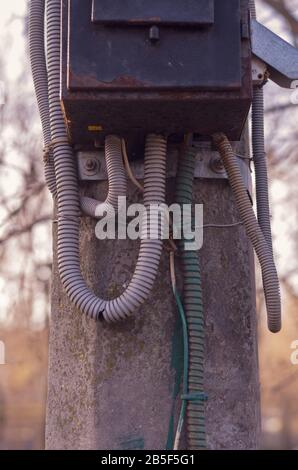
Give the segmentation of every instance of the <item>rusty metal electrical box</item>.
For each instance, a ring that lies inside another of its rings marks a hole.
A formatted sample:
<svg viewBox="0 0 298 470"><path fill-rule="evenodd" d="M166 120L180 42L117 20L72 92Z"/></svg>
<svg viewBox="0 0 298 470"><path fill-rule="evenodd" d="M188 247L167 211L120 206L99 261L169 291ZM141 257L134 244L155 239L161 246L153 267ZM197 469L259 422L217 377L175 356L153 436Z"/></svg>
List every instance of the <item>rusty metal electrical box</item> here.
<svg viewBox="0 0 298 470"><path fill-rule="evenodd" d="M98 140L111 133L125 134L155 132L171 134L181 134L193 132L206 139L215 131L223 131L233 140L239 140L251 103L251 59L248 0L63 0L62 61L62 81L61 90L63 106L70 135L73 143L88 143Z"/></svg>

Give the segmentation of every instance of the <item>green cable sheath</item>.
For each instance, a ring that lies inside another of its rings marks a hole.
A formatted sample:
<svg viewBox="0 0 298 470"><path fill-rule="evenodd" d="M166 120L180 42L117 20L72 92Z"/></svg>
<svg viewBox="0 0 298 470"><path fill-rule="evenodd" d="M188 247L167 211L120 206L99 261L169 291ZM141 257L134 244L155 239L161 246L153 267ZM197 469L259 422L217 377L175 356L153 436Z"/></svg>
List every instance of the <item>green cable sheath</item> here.
<svg viewBox="0 0 298 470"><path fill-rule="evenodd" d="M188 360L189 354L188 333L188 329L187 322L182 302L180 296L175 287L174 292L175 298L181 321L183 334L183 373L182 386L183 396L188 395ZM186 412L187 406L187 401L183 399L177 427L177 433L180 437L182 431L185 419Z"/></svg>
<svg viewBox="0 0 298 470"><path fill-rule="evenodd" d="M206 448L205 421L205 408L204 403L206 399L204 392L204 318L202 296L201 276L198 255L197 251L185 251L185 244L186 240L182 239L179 244L179 249L181 257L184 283L183 296L185 314L187 322L188 341L184 351L188 353L187 361L189 366L185 369L188 376L188 390L183 389L183 394L182 399L187 408L187 430L188 446L189 450L201 450ZM183 206L183 204L192 204L193 198L193 188L195 164L195 150L185 146L180 156L176 184L176 195L175 202ZM185 409L183 406L181 412Z"/></svg>

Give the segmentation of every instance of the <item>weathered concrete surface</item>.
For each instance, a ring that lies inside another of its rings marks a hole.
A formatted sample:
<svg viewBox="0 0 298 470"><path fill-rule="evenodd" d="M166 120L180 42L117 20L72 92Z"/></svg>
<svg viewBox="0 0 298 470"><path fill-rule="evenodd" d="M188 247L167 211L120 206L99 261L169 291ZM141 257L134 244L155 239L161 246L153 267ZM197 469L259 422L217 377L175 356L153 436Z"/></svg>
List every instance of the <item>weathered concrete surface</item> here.
<svg viewBox="0 0 298 470"><path fill-rule="evenodd" d="M46 439L47 449L165 449L169 434L169 424L173 403L174 384L181 366L181 345L177 331L177 315L171 292L168 265L168 255L164 253L158 279L149 302L131 319L119 325L96 324L85 318L71 307L58 279L55 253L50 341L49 376ZM205 228L204 246L201 252L206 322L206 391L210 396L206 409L208 445L209 449L252 449L257 447L260 423L256 317L254 295L254 268L251 248L242 227L231 228ZM94 222L84 219L82 223L81 238L82 268L88 283L99 295L112 297L120 293L129 281L135 265L138 243L129 241L97 241L94 235ZM195 190L196 202L204 203L205 223L230 223L240 220L227 181L196 181ZM101 184L93 194L105 194L106 184ZM136 200L136 191L130 187L130 198Z"/></svg>

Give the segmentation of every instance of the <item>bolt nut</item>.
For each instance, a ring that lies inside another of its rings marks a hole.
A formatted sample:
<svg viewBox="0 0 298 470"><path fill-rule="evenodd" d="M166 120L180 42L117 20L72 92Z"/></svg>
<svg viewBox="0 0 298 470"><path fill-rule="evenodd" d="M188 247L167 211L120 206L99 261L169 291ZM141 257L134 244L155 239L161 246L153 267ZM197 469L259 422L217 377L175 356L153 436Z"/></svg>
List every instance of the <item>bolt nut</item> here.
<svg viewBox="0 0 298 470"><path fill-rule="evenodd" d="M210 160L209 166L212 171L218 174L221 174L225 172L225 169L222 161L221 158L214 158Z"/></svg>
<svg viewBox="0 0 298 470"><path fill-rule="evenodd" d="M99 163L96 159L92 158L89 158L85 160L84 165L85 170L88 175L92 175L96 174L99 170Z"/></svg>

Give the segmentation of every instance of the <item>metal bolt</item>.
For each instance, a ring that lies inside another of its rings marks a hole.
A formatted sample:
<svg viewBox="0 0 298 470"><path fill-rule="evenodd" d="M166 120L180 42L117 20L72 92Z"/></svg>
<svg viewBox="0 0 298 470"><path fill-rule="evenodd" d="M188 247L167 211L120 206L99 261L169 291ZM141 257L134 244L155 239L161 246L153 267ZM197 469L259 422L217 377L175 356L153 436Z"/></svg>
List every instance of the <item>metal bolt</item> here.
<svg viewBox="0 0 298 470"><path fill-rule="evenodd" d="M99 167L99 162L94 158L89 158L85 160L84 164L84 168L86 175L92 176L96 175L100 168Z"/></svg>
<svg viewBox="0 0 298 470"><path fill-rule="evenodd" d="M97 168L97 164L96 160L90 158L86 160L85 164L85 168L90 171L95 170Z"/></svg>
<svg viewBox="0 0 298 470"><path fill-rule="evenodd" d="M225 169L222 160L219 158L214 158L210 160L209 166L212 171L218 174L220 174L224 173Z"/></svg>
<svg viewBox="0 0 298 470"><path fill-rule="evenodd" d="M156 26L152 26L150 29L149 35L150 41L154 43L159 41L160 37L160 35L159 28L155 25Z"/></svg>

